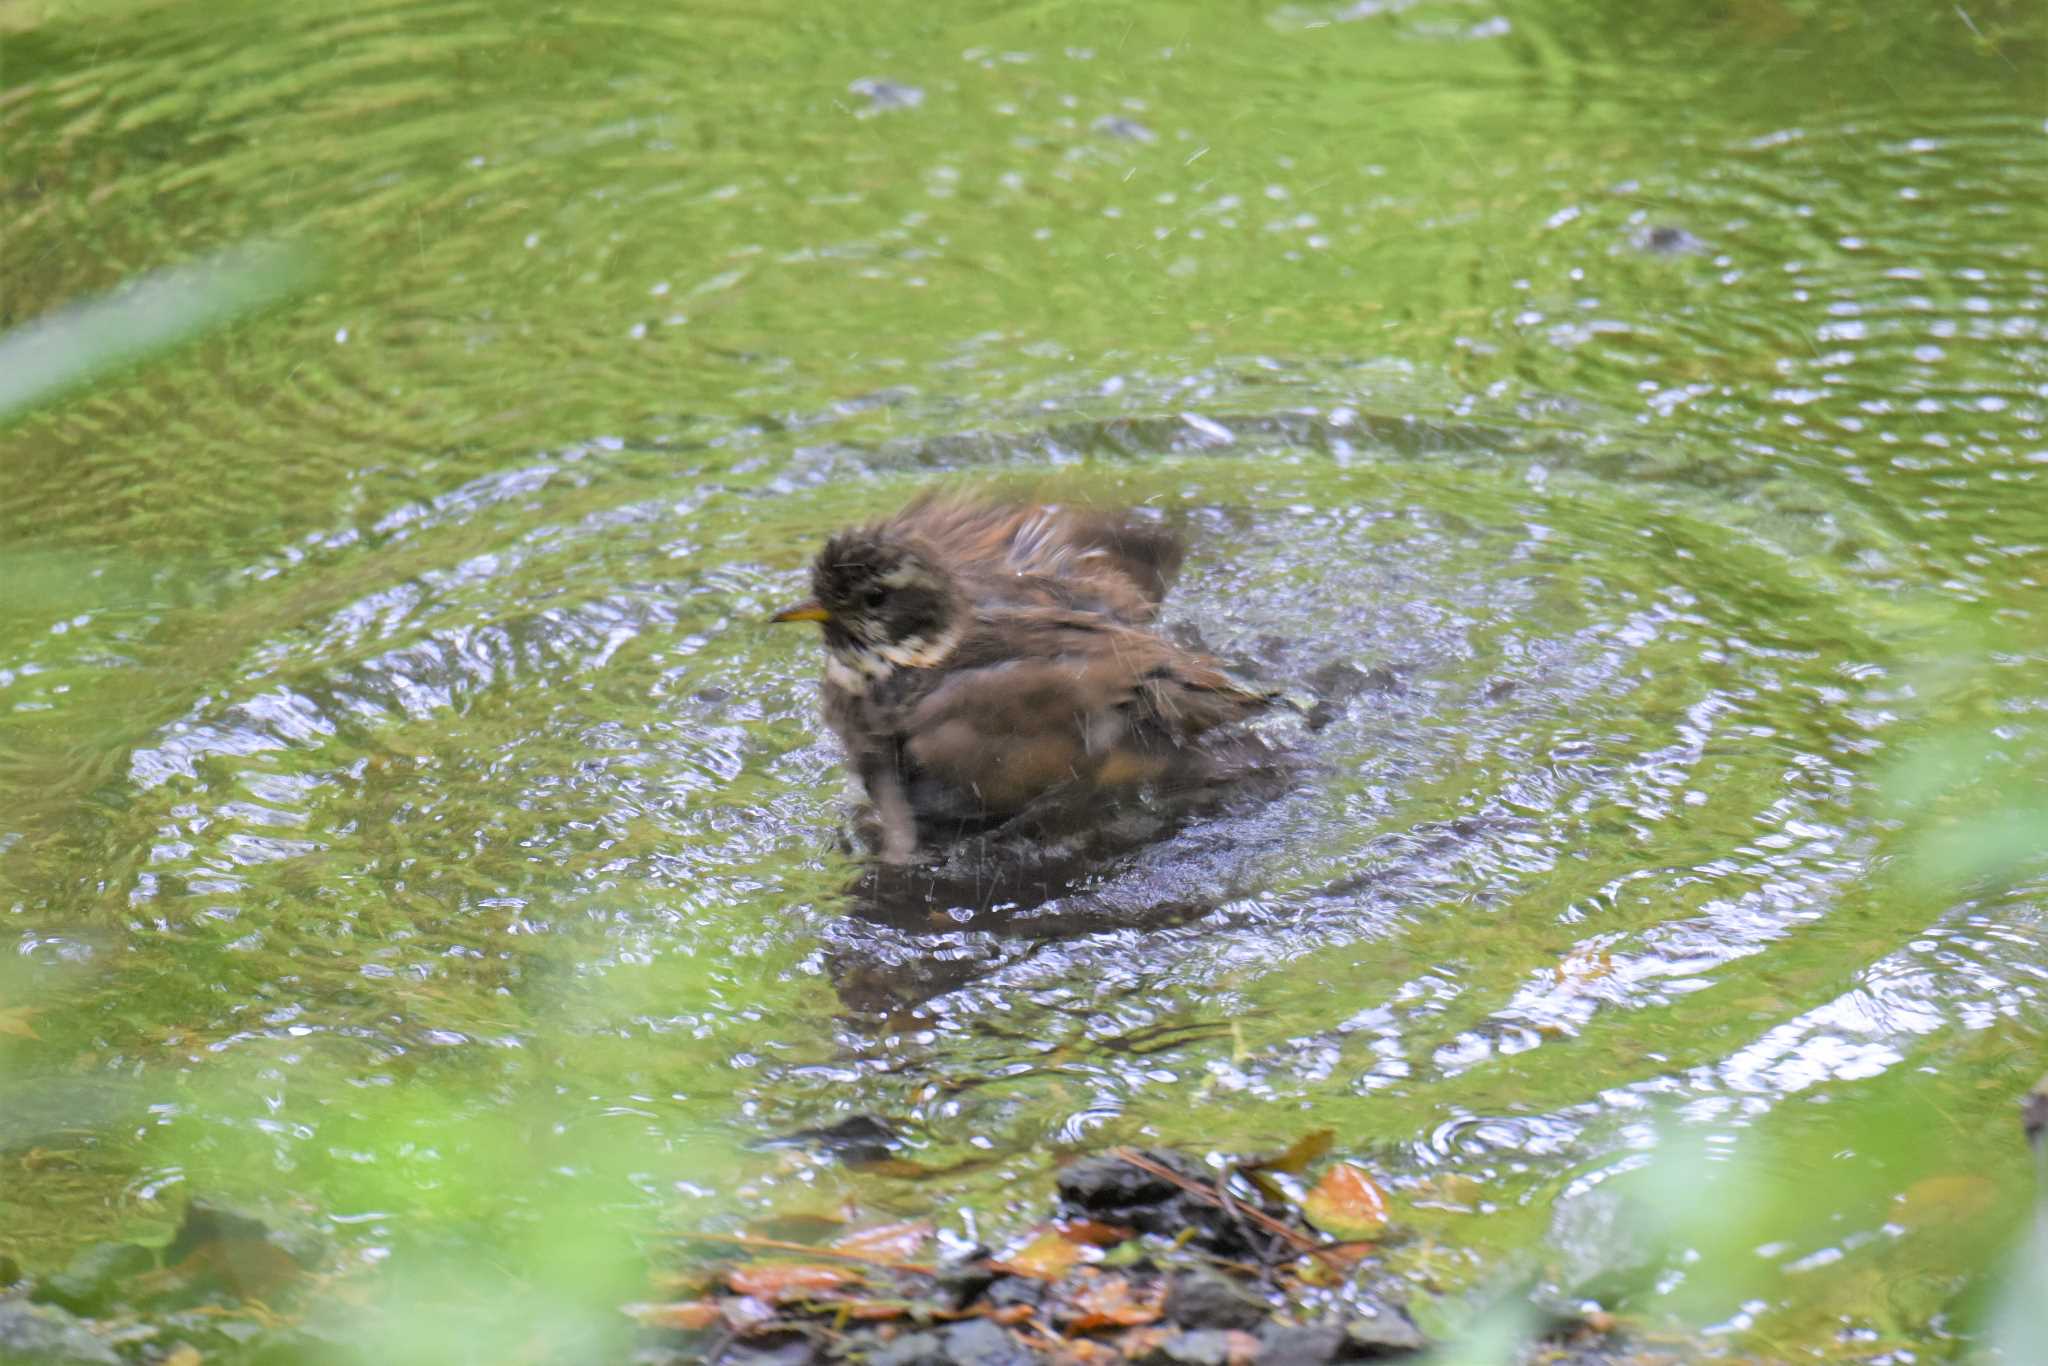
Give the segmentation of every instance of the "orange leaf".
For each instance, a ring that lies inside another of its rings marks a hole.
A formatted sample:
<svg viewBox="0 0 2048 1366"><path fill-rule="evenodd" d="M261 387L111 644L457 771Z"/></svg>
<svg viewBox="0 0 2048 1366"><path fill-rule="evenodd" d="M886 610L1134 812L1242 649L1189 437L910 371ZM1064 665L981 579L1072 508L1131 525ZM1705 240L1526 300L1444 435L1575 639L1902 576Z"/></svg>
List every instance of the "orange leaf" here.
<svg viewBox="0 0 2048 1366"><path fill-rule="evenodd" d="M835 1240L831 1245L833 1249L851 1254L883 1260L902 1260L914 1257L934 1233L933 1225L923 1220L884 1225L857 1231Z"/></svg>
<svg viewBox="0 0 2048 1366"><path fill-rule="evenodd" d="M1083 1333L1110 1327L1134 1327L1156 1322L1161 1316L1164 1297L1164 1285L1157 1287L1155 1292L1142 1296L1134 1296L1129 1282L1121 1277L1104 1277L1085 1284L1069 1298L1072 1312L1066 1325L1068 1333Z"/></svg>
<svg viewBox="0 0 2048 1366"><path fill-rule="evenodd" d="M0 1036L9 1036L30 1039L40 1038L28 1022L39 1012L38 1008L22 1006L18 1007L0 1008Z"/></svg>
<svg viewBox="0 0 2048 1366"><path fill-rule="evenodd" d="M1068 1240L1055 1231L1048 1230L1041 1233L1008 1258L991 1264L996 1270L1046 1280L1057 1280L1082 1262L1093 1250Z"/></svg>
<svg viewBox="0 0 2048 1366"><path fill-rule="evenodd" d="M1386 1197L1371 1176L1356 1166L1340 1162L1329 1169L1303 1201L1303 1213L1317 1227L1340 1238L1359 1239L1372 1237L1383 1229L1388 1217Z"/></svg>
<svg viewBox="0 0 2048 1366"><path fill-rule="evenodd" d="M856 1300L839 1301L837 1307L849 1318L856 1320L886 1320L905 1316L909 1311L909 1306L905 1301L877 1300Z"/></svg>
<svg viewBox="0 0 2048 1366"><path fill-rule="evenodd" d="M696 1332L709 1328L721 1320L721 1307L712 1301L699 1301L671 1303L639 1303L623 1306L623 1311L644 1326Z"/></svg>
<svg viewBox="0 0 2048 1366"><path fill-rule="evenodd" d="M1099 1247L1110 1247L1135 1237L1135 1229L1088 1219L1057 1220L1053 1226L1060 1236L1071 1242Z"/></svg>
<svg viewBox="0 0 2048 1366"><path fill-rule="evenodd" d="M754 1263L729 1269L725 1279L730 1288L742 1295L775 1302L804 1299L820 1292L835 1290L861 1280L857 1272L833 1266L790 1263Z"/></svg>

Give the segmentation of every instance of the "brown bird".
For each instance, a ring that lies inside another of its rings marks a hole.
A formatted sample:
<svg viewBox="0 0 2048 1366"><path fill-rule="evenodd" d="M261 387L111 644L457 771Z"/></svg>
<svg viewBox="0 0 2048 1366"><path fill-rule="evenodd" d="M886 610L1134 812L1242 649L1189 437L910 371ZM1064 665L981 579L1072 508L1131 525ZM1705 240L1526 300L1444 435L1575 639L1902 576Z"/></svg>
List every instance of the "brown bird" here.
<svg viewBox="0 0 2048 1366"><path fill-rule="evenodd" d="M1278 697L1228 678L1213 660L1170 642L1150 627L1185 552L1174 533L1130 515L925 495L888 520L833 536L812 564L812 599L774 614L774 622L815 621L823 626L825 713L879 818L883 859L903 863L937 830L970 828L1015 814L1048 794L1123 791L1151 783L1199 782L1210 769L1197 740L1215 727L1248 718Z"/></svg>

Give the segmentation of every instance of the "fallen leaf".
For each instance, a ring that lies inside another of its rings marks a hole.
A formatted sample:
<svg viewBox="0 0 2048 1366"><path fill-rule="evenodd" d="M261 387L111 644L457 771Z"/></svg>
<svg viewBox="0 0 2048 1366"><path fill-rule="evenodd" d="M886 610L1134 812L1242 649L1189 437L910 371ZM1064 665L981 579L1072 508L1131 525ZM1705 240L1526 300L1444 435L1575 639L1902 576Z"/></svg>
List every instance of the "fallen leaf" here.
<svg viewBox="0 0 2048 1366"><path fill-rule="evenodd" d="M1112 1327L1136 1327L1156 1322L1162 1316L1165 1291L1163 1283L1145 1294L1134 1294L1130 1282L1122 1276L1105 1276L1087 1282L1069 1297L1069 1315L1065 1327L1069 1333L1084 1333Z"/></svg>
<svg viewBox="0 0 2048 1366"><path fill-rule="evenodd" d="M998 1271L1046 1280L1057 1280L1085 1260L1092 1249L1068 1240L1052 1229L1040 1233L1016 1252L1003 1260L991 1262L991 1266Z"/></svg>
<svg viewBox="0 0 2048 1366"><path fill-rule="evenodd" d="M1135 1236L1135 1229L1088 1219L1070 1219L1055 1221L1054 1228L1060 1236L1071 1242L1098 1247L1108 1247L1128 1241Z"/></svg>
<svg viewBox="0 0 2048 1366"><path fill-rule="evenodd" d="M1386 1197L1370 1175L1352 1164L1340 1162L1329 1169L1303 1201L1303 1214L1319 1229L1345 1239L1371 1238L1383 1229L1388 1218Z"/></svg>
<svg viewBox="0 0 2048 1366"><path fill-rule="evenodd" d="M720 1322L722 1315L721 1305L710 1301L698 1301L663 1303L636 1303L623 1306L622 1311L644 1326L690 1332L702 1331Z"/></svg>
<svg viewBox="0 0 2048 1366"><path fill-rule="evenodd" d="M160 1366L200 1366L204 1358L197 1348L187 1343L181 1343L161 1361Z"/></svg>
<svg viewBox="0 0 2048 1366"><path fill-rule="evenodd" d="M877 1300L852 1299L835 1302L835 1308L847 1318L868 1321L888 1320L903 1317L910 1312L909 1302L901 1300Z"/></svg>
<svg viewBox="0 0 2048 1366"><path fill-rule="evenodd" d="M741 1295L773 1302L804 1299L821 1292L835 1290L860 1281L860 1275L854 1270L825 1265L790 1263L753 1263L728 1269L725 1278L728 1286Z"/></svg>
<svg viewBox="0 0 2048 1366"><path fill-rule="evenodd" d="M1237 1163L1240 1172L1274 1171L1292 1174L1299 1174L1328 1154L1333 1145L1335 1133L1333 1128L1321 1128L1304 1135L1280 1153L1254 1157Z"/></svg>
<svg viewBox="0 0 2048 1366"><path fill-rule="evenodd" d="M0 1009L0 1036L18 1037L34 1040L40 1037L28 1022L39 1012L38 1008L22 1006Z"/></svg>
<svg viewBox="0 0 2048 1366"><path fill-rule="evenodd" d="M1034 1313L1034 1306L1022 1304L997 1307L979 1307L968 1317L984 1317L1002 1326L1013 1326L1026 1322L1031 1319Z"/></svg>
<svg viewBox="0 0 2048 1366"><path fill-rule="evenodd" d="M934 1234L933 1225L925 1220L884 1225L850 1233L831 1243L832 1249L850 1254L884 1260L903 1260L913 1258Z"/></svg>

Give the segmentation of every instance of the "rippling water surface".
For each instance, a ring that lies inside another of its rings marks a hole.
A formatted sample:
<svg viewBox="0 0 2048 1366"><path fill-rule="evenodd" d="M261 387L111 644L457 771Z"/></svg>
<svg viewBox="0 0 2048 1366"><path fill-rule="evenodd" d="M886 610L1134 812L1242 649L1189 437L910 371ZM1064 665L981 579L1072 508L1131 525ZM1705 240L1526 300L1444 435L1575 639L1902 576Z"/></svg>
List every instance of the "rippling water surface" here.
<svg viewBox="0 0 2048 1366"><path fill-rule="evenodd" d="M1555 1263L1554 1211L1640 1163L1674 1127L1708 1144L1702 1198L1820 1191L1740 1248L1769 1296L1702 1307L1736 1342L1831 1351L1838 1335L1938 1352L1962 1261L1913 1214L1938 1196L1997 1237L2027 1189L2010 1102L2041 1065L2046 892L2039 882L1913 876L1889 779L1905 745L1979 726L1964 769L2039 780L2048 512L2048 50L2035 6L1543 4L968 6L111 5L73 16L5 3L0 312L9 323L251 237L289 240L323 265L310 293L0 431L0 1159L0 1223L36 1257L171 1218L190 1189L324 1223L353 1257L417 1242L509 1244L565 1206L634 1236L820 1214L852 1192L974 1235L1040 1206L1061 1152L1128 1139L1245 1151L1324 1125L1389 1184L1412 1240L1394 1255L1431 1294ZM1248 672L1331 699L1292 780L1019 895L963 853L933 885L878 887L845 852L837 754L816 720L815 642L762 627L823 535L943 478L1159 505L1195 545L1170 616ZM902 1135L892 1174L858 1177L782 1137L864 1114ZM1826 1184L1845 1163L1884 1173L1876 1205Z"/></svg>

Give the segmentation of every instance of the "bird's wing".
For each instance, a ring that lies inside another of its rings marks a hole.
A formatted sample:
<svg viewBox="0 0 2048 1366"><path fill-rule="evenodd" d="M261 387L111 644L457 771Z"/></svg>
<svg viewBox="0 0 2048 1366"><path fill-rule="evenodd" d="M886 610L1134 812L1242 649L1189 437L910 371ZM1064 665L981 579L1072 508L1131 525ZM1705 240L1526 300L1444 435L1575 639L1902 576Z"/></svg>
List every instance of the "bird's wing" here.
<svg viewBox="0 0 2048 1366"><path fill-rule="evenodd" d="M1107 513L1059 505L983 502L939 493L920 496L888 523L888 532L919 539L933 548L977 597L1024 606L1070 607L1105 612L1128 624L1151 620L1179 568L1185 552L1180 538L1170 529L1128 513Z"/></svg>
<svg viewBox="0 0 2048 1366"><path fill-rule="evenodd" d="M1236 683L1209 662L1150 634L1081 614L1048 609L987 614L1000 629L976 633L942 682L917 703L905 727L907 755L919 769L959 786L976 788L992 809L1015 808L1051 788L1072 780L1122 786L1164 776L1178 752L1209 728L1245 717L1269 703L1269 695Z"/></svg>

